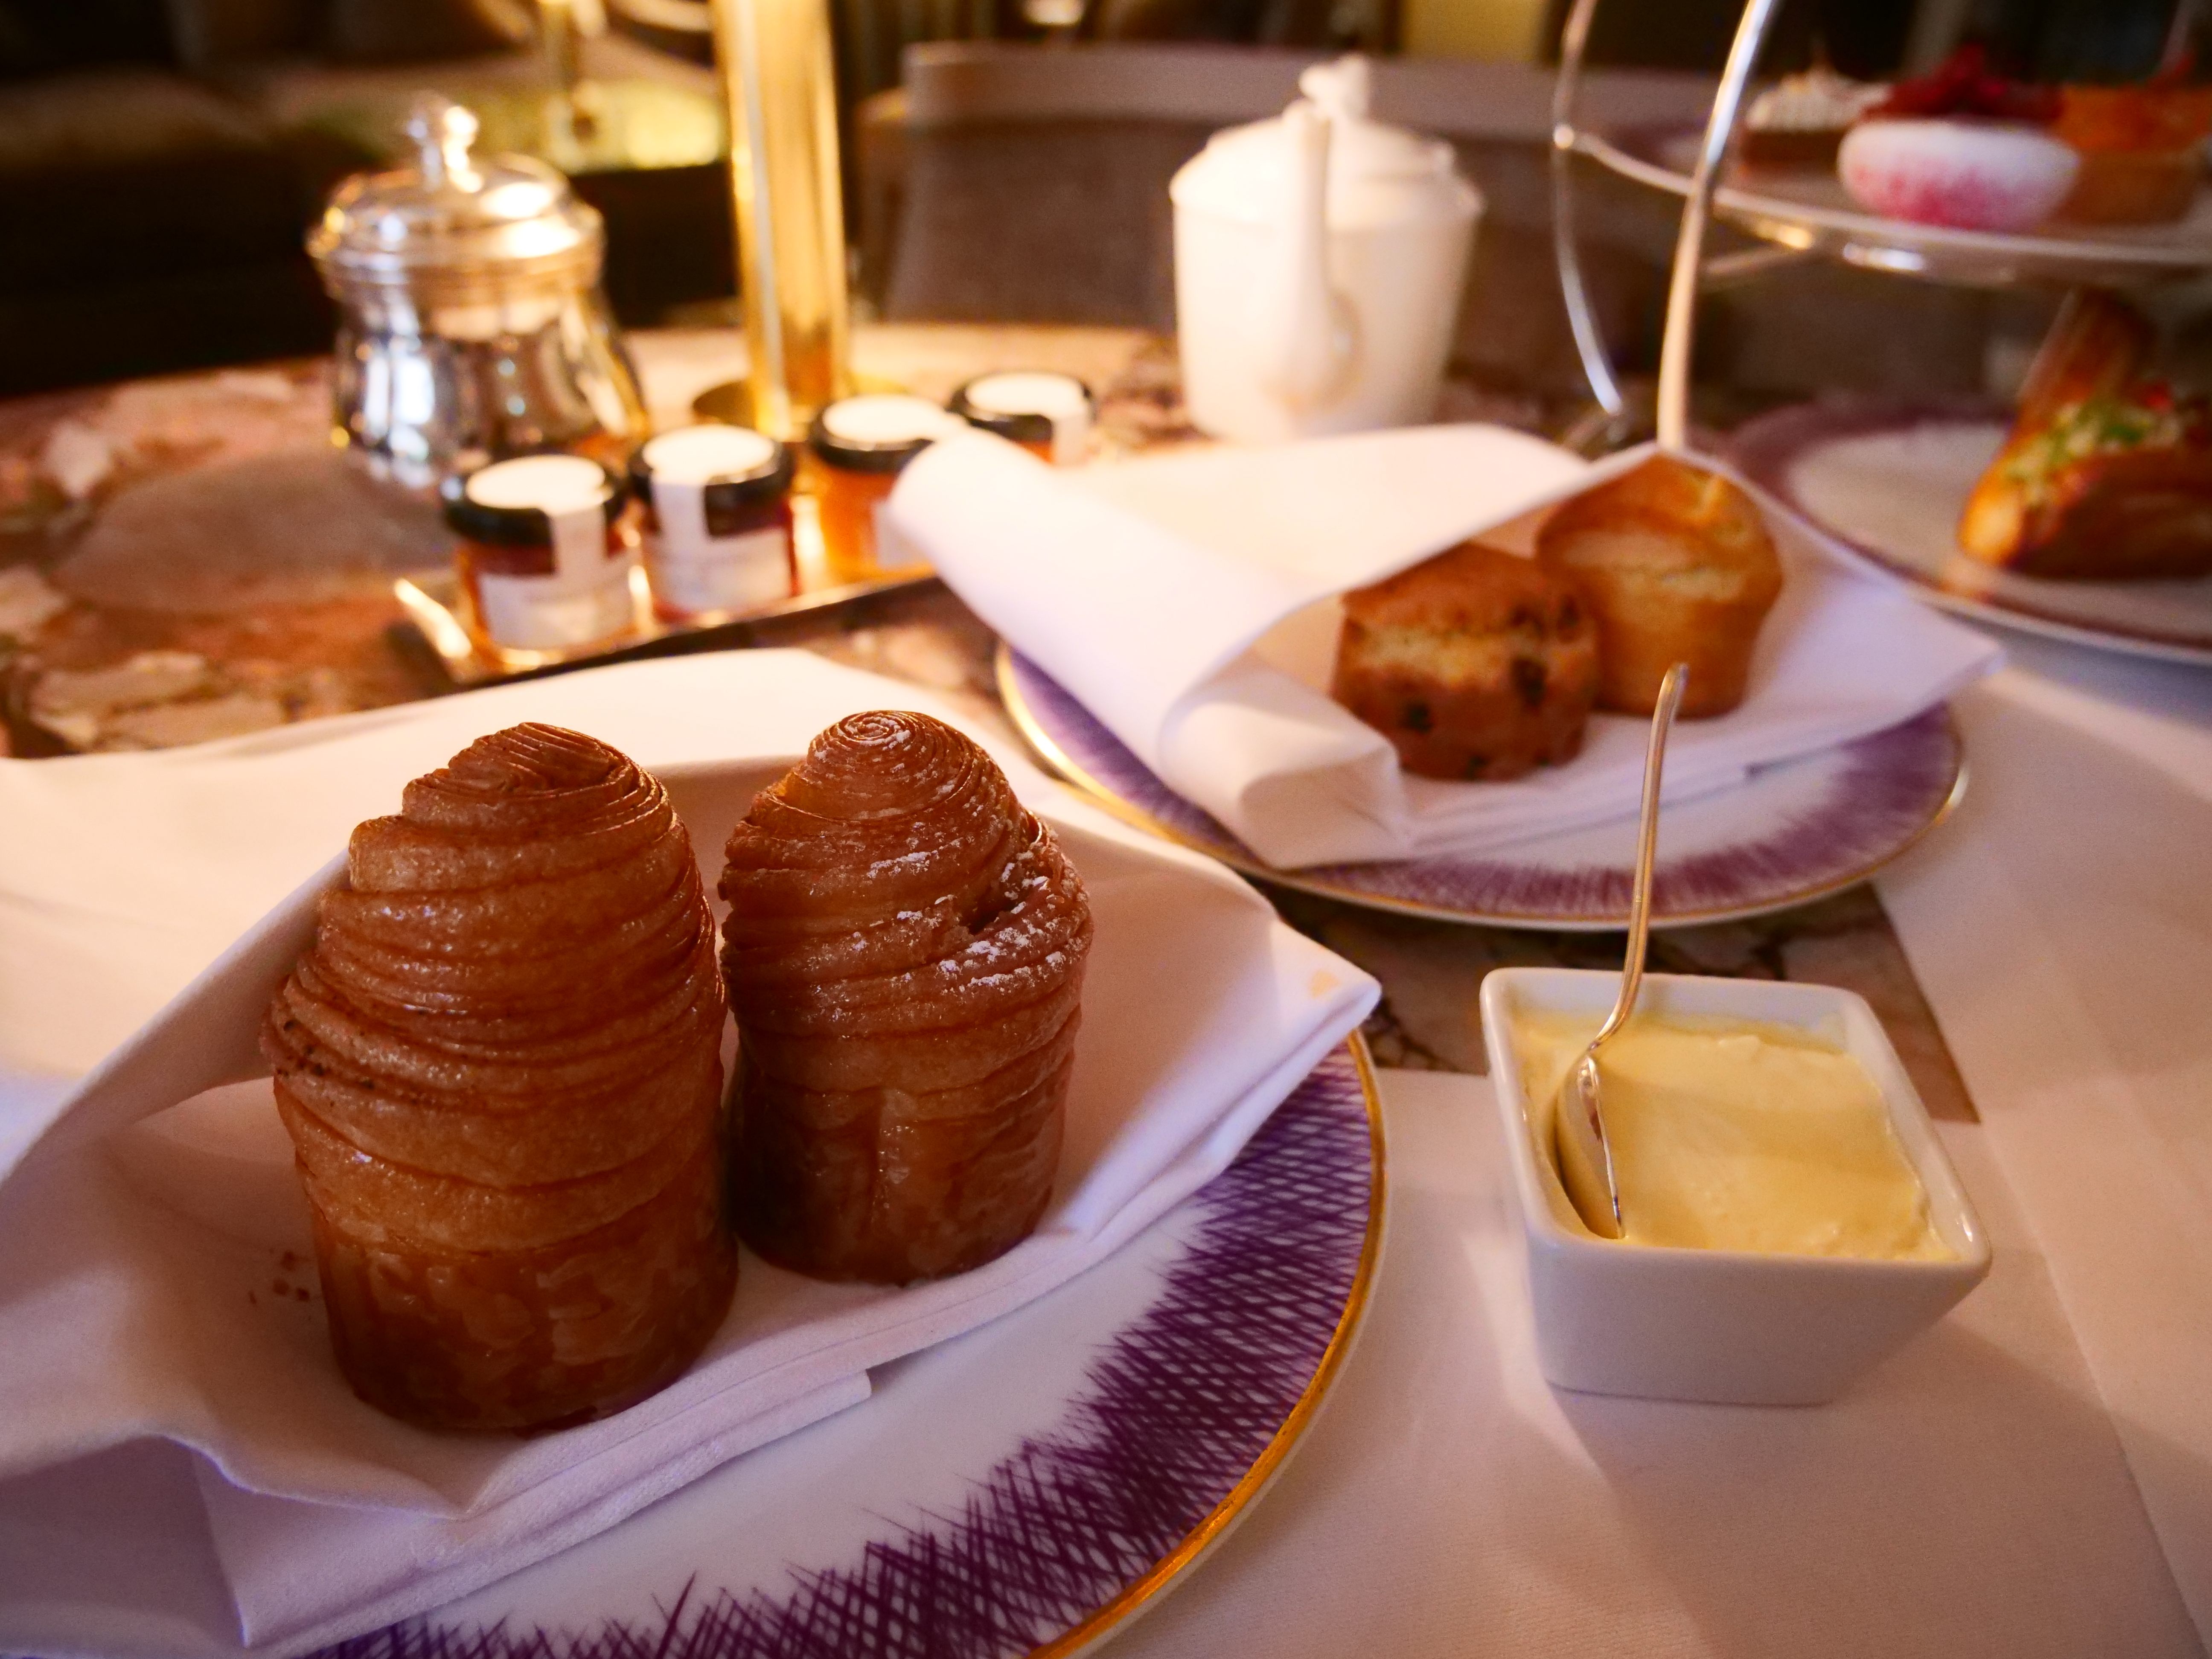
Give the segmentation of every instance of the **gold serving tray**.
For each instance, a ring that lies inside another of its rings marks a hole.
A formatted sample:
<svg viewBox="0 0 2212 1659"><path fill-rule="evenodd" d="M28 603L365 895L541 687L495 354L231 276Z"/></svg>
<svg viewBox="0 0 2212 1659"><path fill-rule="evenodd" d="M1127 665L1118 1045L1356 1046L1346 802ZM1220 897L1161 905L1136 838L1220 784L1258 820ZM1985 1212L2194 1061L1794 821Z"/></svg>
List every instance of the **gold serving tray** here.
<svg viewBox="0 0 2212 1659"><path fill-rule="evenodd" d="M827 620L841 610L887 595L918 591L939 583L935 574L924 571L860 582L805 587L789 599L763 607L675 623L655 616L644 571L641 566L631 572L633 631L598 647L562 653L510 651L494 653L479 649L465 625L459 580L451 571L398 578L392 587L405 618L392 626L394 644L404 656L433 667L455 689L463 690L623 661L760 645L765 627L791 618L814 617Z"/></svg>

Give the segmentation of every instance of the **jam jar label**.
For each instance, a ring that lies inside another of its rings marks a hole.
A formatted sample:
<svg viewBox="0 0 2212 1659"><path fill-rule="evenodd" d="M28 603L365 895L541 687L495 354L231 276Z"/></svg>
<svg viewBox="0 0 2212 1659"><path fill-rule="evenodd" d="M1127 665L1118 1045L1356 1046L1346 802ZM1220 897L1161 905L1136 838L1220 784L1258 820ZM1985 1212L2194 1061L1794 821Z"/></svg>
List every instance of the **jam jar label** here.
<svg viewBox="0 0 2212 1659"><path fill-rule="evenodd" d="M634 550L610 550L603 510L594 507L551 514L555 570L546 575L518 575L484 572L477 577L478 610L485 631L500 645L516 649L556 649L593 643L628 630L634 618L629 574L637 562Z"/></svg>
<svg viewBox="0 0 2212 1659"><path fill-rule="evenodd" d="M653 488L653 525L646 537L647 567L657 605L663 613L681 616L757 610L789 597L794 590L788 512L779 493L772 501L738 504L710 513L706 484L681 477L656 477Z"/></svg>
<svg viewBox="0 0 2212 1659"><path fill-rule="evenodd" d="M656 599L667 610L693 613L755 610L788 598L792 591L787 532L779 526L723 537L684 541L665 535L648 538L647 568Z"/></svg>

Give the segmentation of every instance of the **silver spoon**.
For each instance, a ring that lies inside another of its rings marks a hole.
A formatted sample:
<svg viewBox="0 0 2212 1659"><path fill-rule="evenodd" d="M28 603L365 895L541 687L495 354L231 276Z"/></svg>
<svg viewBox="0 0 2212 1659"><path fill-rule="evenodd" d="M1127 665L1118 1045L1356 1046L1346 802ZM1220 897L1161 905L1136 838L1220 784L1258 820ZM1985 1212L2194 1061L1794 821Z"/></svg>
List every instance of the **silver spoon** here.
<svg viewBox="0 0 2212 1659"><path fill-rule="evenodd" d="M1624 1235L1619 1188L1611 1148L1603 1127L1597 1051L1626 1024L1634 1012L1645 961L1664 755L1668 737L1686 683L1689 665L1678 662L1664 675L1655 708L1645 766L1630 921L1621 987L1612 1012L1564 1079L1553 1111L1555 1144L1563 1182L1576 1210L1589 1230L1601 1237L1616 1240Z"/></svg>

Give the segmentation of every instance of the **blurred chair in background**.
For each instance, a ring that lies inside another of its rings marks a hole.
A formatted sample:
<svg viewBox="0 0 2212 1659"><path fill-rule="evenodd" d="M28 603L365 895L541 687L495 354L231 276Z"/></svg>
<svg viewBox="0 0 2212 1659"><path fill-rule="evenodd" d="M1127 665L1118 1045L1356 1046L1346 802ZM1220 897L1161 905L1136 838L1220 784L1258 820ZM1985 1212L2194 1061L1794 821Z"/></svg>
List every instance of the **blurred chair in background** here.
<svg viewBox="0 0 2212 1659"><path fill-rule="evenodd" d="M319 287L298 244L304 201L293 162L268 129L234 103L180 73L161 0L0 0L0 223L8 226L7 258L0 263L0 392L104 379L179 362L179 342L203 331L222 342L216 361L279 354L327 332Z"/></svg>
<svg viewBox="0 0 2212 1659"><path fill-rule="evenodd" d="M326 349L331 319L299 244L326 190L343 172L390 160L408 94L426 87L479 106L488 147L532 150L564 168L609 222L608 292L625 324L734 315L732 242L704 0L599 0L610 27L598 28L592 0L0 0L0 222L21 228L0 269L0 392ZM1547 68L1565 0L833 0L860 293L894 317L1173 325L1166 181L1215 128L1278 111L1304 62L1348 46L1498 61L1392 58L1379 66L1380 114L1451 138L1490 201L1459 344L1466 365L1540 388L1576 382L1548 250ZM1714 296L1704 357L1758 387L1820 384L1955 390L1973 381L1991 301L1961 291L1911 289L1821 265ZM2041 73L2106 68L2169 26L2177 0L1787 0L1768 67L1796 68L1819 49L1861 75L1931 59L1971 27ZM1697 120L1739 0L1603 0L1593 38L1592 112L1599 120ZM1656 335L1656 276L1674 234L1672 204L1587 169L1589 264L1614 353L1631 373L1647 363ZM574 70L595 89L583 123L548 116L556 76L535 33L542 8L575 43Z"/></svg>
<svg viewBox="0 0 2212 1659"><path fill-rule="evenodd" d="M0 270L0 394L328 349L333 320L301 246L325 192L345 173L398 157L398 125L411 94L430 88L473 106L484 118L484 147L532 152L563 168L608 222L607 289L619 317L632 326L661 322L677 307L727 300L736 286L720 117L703 0L0 0L0 222L20 229ZM1007 37L1036 40L1109 33L1381 47L1389 43L1394 0L833 0L846 107L896 84L901 52L915 40ZM546 98L578 76L588 94L580 111ZM848 125L848 152L856 158L871 140ZM854 161L852 199L868 189Z"/></svg>
<svg viewBox="0 0 2212 1659"><path fill-rule="evenodd" d="M850 106L901 84L902 56L909 46L931 43L991 40L1066 44L1074 40L1212 42L1381 52L1396 48L1399 0L832 0L842 95ZM1443 3L1482 6L1491 0L1443 0Z"/></svg>
<svg viewBox="0 0 2212 1659"><path fill-rule="evenodd" d="M1856 78L1887 79L1898 73L1915 38L1915 23L1924 13L1938 26L1935 33L1957 33L1948 15L1978 0L1784 0L1770 29L1763 67L1771 74L1801 70L1819 57ZM1668 0L1656 5L1634 0L1601 0L1592 22L1586 57L1592 64L1687 69L1717 75L1743 11L1742 0ZM1546 61L1556 61L1561 29L1573 0L1545 0L1537 54ZM2042 6L2047 0L2002 0L2014 8ZM1475 0L1474 9L1485 10L1498 0Z"/></svg>
<svg viewBox="0 0 2212 1659"><path fill-rule="evenodd" d="M1097 46L1056 52L1001 45L938 45L910 51L900 121L904 178L896 191L872 179L862 192L863 216L896 212L895 226L864 220L861 247L886 262L876 285L886 317L1080 321L1173 329L1174 305L1168 180L1217 128L1279 112L1315 54L1217 46ZM1395 60L1375 65L1376 117L1449 138L1488 200L1458 339L1462 361L1517 384L1559 389L1578 383L1551 261L1545 164L1550 73L1524 64ZM1596 179L1591 268L1611 331L1631 360L1650 350L1656 270L1672 235L1673 211L1647 193ZM1594 84L1593 99L1631 121L1697 118L1711 86L1696 76L1616 71ZM873 163L890 149L879 143L864 152Z"/></svg>
<svg viewBox="0 0 2212 1659"><path fill-rule="evenodd" d="M862 108L859 204L865 287L890 319L1129 324L1170 332L1175 320L1168 179L1216 128L1278 112L1315 54L1240 47L1104 44L1057 50L997 42L912 47L902 94ZM1584 389L1559 296L1551 241L1547 167L1552 71L1537 64L1393 58L1375 64L1376 118L1448 138L1488 200L1455 346L1462 371L1503 391L1567 398ZM1990 301L1970 292L1904 285L1824 264L1784 272L1711 297L1701 358L1709 374L1763 398L1800 395L1826 386L1877 392L1957 392L1980 389ZM1678 220L1675 201L1589 167L1582 171L1585 265L1614 361L1631 374L1654 366L1663 280ZM1596 125L1702 124L1712 82L1691 72L1613 68L1593 71L1584 91L1584 119Z"/></svg>
<svg viewBox="0 0 2212 1659"><path fill-rule="evenodd" d="M0 222L17 230L0 265L0 394L210 365L326 352L334 323L301 245L327 189L346 173L399 155L398 123L414 91L435 88L481 109L492 147L531 150L564 167L609 221L608 289L626 321L655 322L671 303L729 292L733 283L719 101L708 69L611 30L581 40L579 69L607 95L607 115L591 135L548 116L552 79L537 35L537 7L507 0L0 0Z"/></svg>

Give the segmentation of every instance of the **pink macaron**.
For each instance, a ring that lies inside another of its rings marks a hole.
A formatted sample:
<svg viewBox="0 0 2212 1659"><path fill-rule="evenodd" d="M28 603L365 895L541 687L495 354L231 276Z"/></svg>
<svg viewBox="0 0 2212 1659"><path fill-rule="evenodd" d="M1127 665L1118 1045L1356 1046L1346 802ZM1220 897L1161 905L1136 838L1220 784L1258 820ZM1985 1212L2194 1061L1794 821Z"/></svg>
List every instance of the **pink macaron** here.
<svg viewBox="0 0 2212 1659"><path fill-rule="evenodd" d="M2030 229L2050 217L2067 197L2079 169L2079 157L2069 146L2033 125L1973 118L1876 118L1862 121L1844 137L1837 164L1843 185L1856 202L1873 212L1911 222L1977 230L2009 232Z"/></svg>

